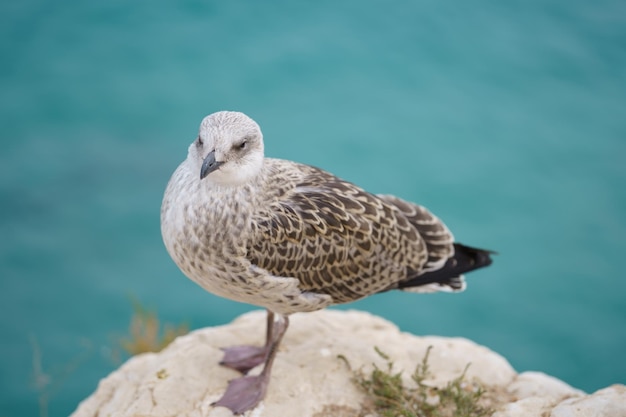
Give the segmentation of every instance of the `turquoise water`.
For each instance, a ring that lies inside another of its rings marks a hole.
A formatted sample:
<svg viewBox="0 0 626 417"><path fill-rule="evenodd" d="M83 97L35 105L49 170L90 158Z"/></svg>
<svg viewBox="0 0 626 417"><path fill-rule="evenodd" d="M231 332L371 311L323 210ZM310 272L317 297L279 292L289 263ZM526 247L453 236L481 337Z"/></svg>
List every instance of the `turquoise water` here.
<svg viewBox="0 0 626 417"><path fill-rule="evenodd" d="M623 276L626 219L626 3L619 1L444 2L400 1L291 2L126 1L4 2L0 7L0 133L0 335L0 416L68 415L116 365L112 359L116 338L126 333L133 296L157 310L165 321L190 323L194 328L225 323L253 307L213 297L183 277L166 254L159 232L159 204L167 180L184 155L203 115L222 109L242 110L257 120L265 132L267 154L324 167L375 192L393 193L426 205L447 221L459 241L500 252L493 267L469 276L469 288L463 295L387 293L346 306L380 314L412 333L468 337L505 355L517 370L543 370L589 392L613 383L626 383L626 280Z"/></svg>

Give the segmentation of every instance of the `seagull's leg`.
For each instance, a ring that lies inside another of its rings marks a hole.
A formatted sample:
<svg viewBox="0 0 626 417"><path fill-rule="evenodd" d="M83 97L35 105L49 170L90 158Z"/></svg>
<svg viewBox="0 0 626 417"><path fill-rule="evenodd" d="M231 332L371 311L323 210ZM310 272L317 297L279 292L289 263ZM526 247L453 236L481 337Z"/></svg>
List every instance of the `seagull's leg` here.
<svg viewBox="0 0 626 417"><path fill-rule="evenodd" d="M266 339L264 347L252 346L234 346L222 349L225 353L220 365L222 365L236 370L245 374L250 370L260 364L265 360L270 344L271 346L274 321L274 313L267 309L267 316Z"/></svg>
<svg viewBox="0 0 626 417"><path fill-rule="evenodd" d="M264 367L261 373L255 376L244 376L230 381L226 391L220 400L219 400L212 405L227 407L235 414L240 414L255 407L265 396L270 377L272 365L279 345L287 329L289 323L288 316L278 315L279 320L274 324L273 329L272 341L269 345Z"/></svg>

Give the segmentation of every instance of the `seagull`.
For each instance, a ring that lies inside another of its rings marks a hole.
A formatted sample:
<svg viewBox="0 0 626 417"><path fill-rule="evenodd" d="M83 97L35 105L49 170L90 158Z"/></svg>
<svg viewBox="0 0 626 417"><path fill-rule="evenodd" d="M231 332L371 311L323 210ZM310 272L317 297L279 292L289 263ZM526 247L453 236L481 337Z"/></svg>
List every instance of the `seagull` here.
<svg viewBox="0 0 626 417"><path fill-rule="evenodd" d="M236 415L255 408L265 397L276 352L288 327L290 314L314 311L395 289L421 293L441 291L458 292L465 289L464 273L490 265L492 252L457 243L444 223L424 207L390 195L374 194L319 168L286 160L265 158L263 135L258 124L242 112L220 111L203 118L198 135L189 147L187 157L174 172L166 188L161 209L161 230L166 250L183 273L206 290L221 297L262 307L267 310L265 346L237 346L225 348L221 365L237 370L244 375L229 382L225 394L213 405L227 407ZM248 375L249 370L263 364L259 375Z"/></svg>

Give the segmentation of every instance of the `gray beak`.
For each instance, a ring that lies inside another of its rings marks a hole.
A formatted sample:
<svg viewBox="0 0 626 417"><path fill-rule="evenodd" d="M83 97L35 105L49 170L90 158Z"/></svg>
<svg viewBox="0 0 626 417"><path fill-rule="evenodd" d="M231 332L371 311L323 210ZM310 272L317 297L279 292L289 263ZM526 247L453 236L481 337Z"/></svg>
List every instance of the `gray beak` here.
<svg viewBox="0 0 626 417"><path fill-rule="evenodd" d="M223 162L219 162L215 160L215 151L211 151L206 157L203 162L201 169L200 175L200 179L203 179L212 172L216 170L221 166Z"/></svg>

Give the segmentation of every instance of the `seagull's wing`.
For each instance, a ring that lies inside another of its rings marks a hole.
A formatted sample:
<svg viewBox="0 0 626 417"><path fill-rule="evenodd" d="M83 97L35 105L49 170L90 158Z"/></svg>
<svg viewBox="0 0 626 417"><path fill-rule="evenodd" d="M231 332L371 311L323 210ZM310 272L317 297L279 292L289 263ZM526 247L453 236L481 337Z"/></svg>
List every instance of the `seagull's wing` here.
<svg viewBox="0 0 626 417"><path fill-rule="evenodd" d="M427 247L418 230L395 205L319 169L286 161L270 159L270 182L276 191L268 206L259 210L253 220L254 236L249 245L247 256L252 263L276 276L293 277L299 280L303 291L332 295L334 302L350 301L378 292L397 287L399 282L419 273L428 260Z"/></svg>
<svg viewBox="0 0 626 417"><path fill-rule="evenodd" d="M453 256L455 251L454 246L454 238L452 234L442 221L423 206L408 202L392 195L383 195L379 194L378 197L398 208L411 224L416 228L426 244L428 255L428 259L423 269L423 272L437 270L444 266L447 260Z"/></svg>

